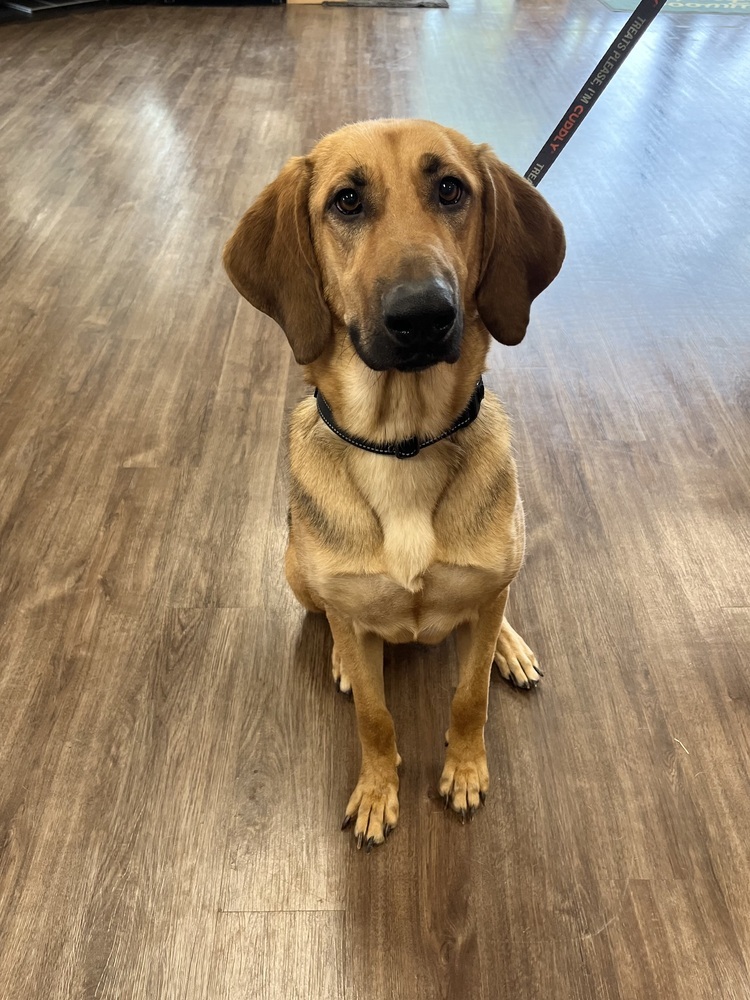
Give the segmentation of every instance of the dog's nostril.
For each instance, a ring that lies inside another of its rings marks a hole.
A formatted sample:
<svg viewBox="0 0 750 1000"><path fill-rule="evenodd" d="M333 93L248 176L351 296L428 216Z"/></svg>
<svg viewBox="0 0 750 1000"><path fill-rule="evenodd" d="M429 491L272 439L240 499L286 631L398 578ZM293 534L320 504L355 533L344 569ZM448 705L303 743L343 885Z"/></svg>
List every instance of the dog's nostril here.
<svg viewBox="0 0 750 1000"><path fill-rule="evenodd" d="M437 338L445 336L451 331L455 322L455 312L449 316L445 314L421 313L410 315L385 315L385 326L396 336L404 338Z"/></svg>
<svg viewBox="0 0 750 1000"><path fill-rule="evenodd" d="M436 316L434 322L436 332L444 334L449 332L453 326L456 318L456 314L455 310L451 310L450 314L446 313L441 316Z"/></svg>
<svg viewBox="0 0 750 1000"><path fill-rule="evenodd" d="M385 316L385 325L394 332L402 332L406 333L413 332L422 327L429 327L438 332L447 332L452 326L455 321L455 312L448 314L444 312L439 313L420 312L412 314L393 314Z"/></svg>

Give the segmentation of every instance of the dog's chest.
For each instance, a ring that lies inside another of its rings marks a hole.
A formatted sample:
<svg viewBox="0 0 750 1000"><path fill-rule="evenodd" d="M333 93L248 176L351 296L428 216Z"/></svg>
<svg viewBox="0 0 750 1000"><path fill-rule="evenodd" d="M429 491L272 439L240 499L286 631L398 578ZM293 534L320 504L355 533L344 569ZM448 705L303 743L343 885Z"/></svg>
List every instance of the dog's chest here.
<svg viewBox="0 0 750 1000"><path fill-rule="evenodd" d="M375 513L381 526L383 538L382 555L386 573L398 586L412 593L422 590L425 573L435 560L437 543L433 519L433 513L447 485L449 472L445 462L438 462L437 457L425 456L419 462L391 459L396 465L387 477L382 474L382 459L365 454L359 468L359 486L367 502Z"/></svg>
<svg viewBox="0 0 750 1000"><path fill-rule="evenodd" d="M507 585L509 572L506 565L494 567L460 566L434 563L420 579L419 591L410 591L401 586L388 574L359 575L349 574L326 578L322 589L326 604L335 608L363 628L393 643L413 642L436 643L441 641L461 623L475 618L484 604Z"/></svg>
<svg viewBox="0 0 750 1000"><path fill-rule="evenodd" d="M519 568L523 549L523 530L517 516L508 518L504 531L492 533L490 546L484 533L473 536L465 530L478 498L466 495L464 504L451 499L451 490L458 489L455 471L445 459L415 462L392 460L395 466L383 470L382 457L363 456L351 479L362 507L374 514L373 528L357 537L366 544L354 545L357 502L348 510L353 539L347 551L357 554L345 560L338 556L333 564L327 560L309 562L312 583L322 602L391 642L439 642L459 624L476 616L479 608L507 585ZM445 507L450 506L453 516L445 517Z"/></svg>

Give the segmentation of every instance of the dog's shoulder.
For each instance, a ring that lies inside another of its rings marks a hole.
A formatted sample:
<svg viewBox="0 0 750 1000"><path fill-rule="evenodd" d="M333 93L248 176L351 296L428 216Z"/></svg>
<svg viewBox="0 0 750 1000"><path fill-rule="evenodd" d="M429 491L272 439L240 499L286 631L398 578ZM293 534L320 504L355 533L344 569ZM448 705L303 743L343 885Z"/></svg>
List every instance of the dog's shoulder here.
<svg viewBox="0 0 750 1000"><path fill-rule="evenodd" d="M377 551L383 540L381 525L350 475L343 453L349 446L334 436L319 419L314 398L310 395L295 408L290 422L289 445L290 475L290 506L295 522L304 525L317 542L325 548L342 553L348 551L360 553Z"/></svg>
<svg viewBox="0 0 750 1000"><path fill-rule="evenodd" d="M515 512L519 503L516 465L512 454L510 425L502 406L494 394L487 392L480 416L461 436L462 459L435 513L435 526L440 536L448 538L464 538L470 541L476 540L485 535L494 536L513 526Z"/></svg>

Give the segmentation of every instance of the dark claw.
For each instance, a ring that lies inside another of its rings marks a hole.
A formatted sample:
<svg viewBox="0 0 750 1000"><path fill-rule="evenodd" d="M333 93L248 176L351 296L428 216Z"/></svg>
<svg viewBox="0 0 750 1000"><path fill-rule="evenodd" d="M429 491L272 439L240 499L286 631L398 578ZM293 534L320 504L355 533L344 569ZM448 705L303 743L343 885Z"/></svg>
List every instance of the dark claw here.
<svg viewBox="0 0 750 1000"><path fill-rule="evenodd" d="M341 825L341 830L346 830L351 824L353 820L353 815L345 815L344 819Z"/></svg>
<svg viewBox="0 0 750 1000"><path fill-rule="evenodd" d="M393 828L388 824L386 824L384 828L384 839L387 839Z"/></svg>
<svg viewBox="0 0 750 1000"><path fill-rule="evenodd" d="M371 852L375 842L374 838L371 837L367 840L365 849L368 854Z"/></svg>
<svg viewBox="0 0 750 1000"><path fill-rule="evenodd" d="M465 826L467 812L465 808L460 809L461 824Z"/></svg>
<svg viewBox="0 0 750 1000"><path fill-rule="evenodd" d="M361 833L357 835L357 850L361 850L364 840L364 835L365 834Z"/></svg>
<svg viewBox="0 0 750 1000"><path fill-rule="evenodd" d="M469 820L472 821L477 811L477 807L473 805L469 807L468 814Z"/></svg>
<svg viewBox="0 0 750 1000"><path fill-rule="evenodd" d="M480 790L479 794L480 800L482 805L484 805L486 800L486 792Z"/></svg>
<svg viewBox="0 0 750 1000"><path fill-rule="evenodd" d="M444 810L448 810L450 803L450 795L451 794L447 793L443 796L444 804Z"/></svg>
<svg viewBox="0 0 750 1000"><path fill-rule="evenodd" d="M544 677L544 673L539 666L536 666L535 669L537 673L538 673L540 677Z"/></svg>
<svg viewBox="0 0 750 1000"><path fill-rule="evenodd" d="M528 690L530 686L528 679L521 682L515 679L515 677L511 674L509 681L513 687L519 690Z"/></svg>

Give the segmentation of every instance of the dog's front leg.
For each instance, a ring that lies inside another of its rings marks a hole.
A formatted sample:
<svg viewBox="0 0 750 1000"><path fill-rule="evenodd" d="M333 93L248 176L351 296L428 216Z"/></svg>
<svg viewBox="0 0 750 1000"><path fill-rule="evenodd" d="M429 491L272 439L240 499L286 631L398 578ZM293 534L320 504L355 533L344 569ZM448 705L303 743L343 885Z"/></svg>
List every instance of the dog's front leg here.
<svg viewBox="0 0 750 1000"><path fill-rule="evenodd" d="M399 782L397 770L400 758L397 754L394 724L385 702L383 675L383 642L381 638L357 628L351 621L329 610L327 614L337 652L351 682L362 751L362 759L359 781L348 803L342 828L346 827L356 818L354 831L359 848L364 844L369 848L383 842L398 820L398 794Z"/></svg>
<svg viewBox="0 0 750 1000"><path fill-rule="evenodd" d="M486 724L490 677L494 654L508 596L507 587L496 598L481 608L476 619L459 626L456 637L459 660L459 683L452 701L450 727L446 735L447 745L445 765L440 782L440 793L448 804L464 818L473 815L489 788L489 776L484 739L484 728Z"/></svg>

